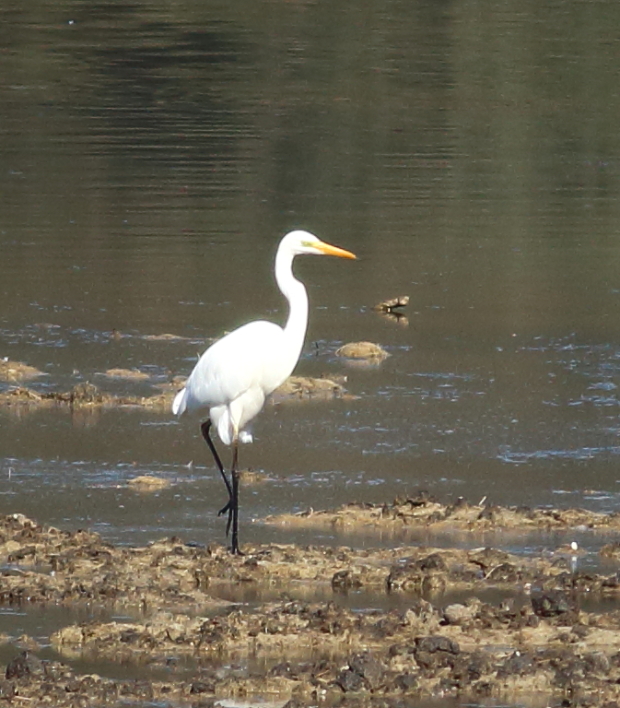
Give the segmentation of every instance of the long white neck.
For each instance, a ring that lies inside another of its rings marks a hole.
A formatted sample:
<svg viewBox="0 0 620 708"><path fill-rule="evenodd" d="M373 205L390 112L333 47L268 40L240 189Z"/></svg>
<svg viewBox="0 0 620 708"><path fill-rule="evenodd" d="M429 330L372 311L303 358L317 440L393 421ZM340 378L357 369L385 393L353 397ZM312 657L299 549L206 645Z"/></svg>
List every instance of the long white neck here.
<svg viewBox="0 0 620 708"><path fill-rule="evenodd" d="M308 316L308 297L304 285L294 277L292 270L292 263L295 256L286 249L279 249L276 257L275 274L278 286L289 303L289 314L287 322L284 328L285 337L288 347L288 353L291 358L291 372L294 367L302 350L307 328Z"/></svg>

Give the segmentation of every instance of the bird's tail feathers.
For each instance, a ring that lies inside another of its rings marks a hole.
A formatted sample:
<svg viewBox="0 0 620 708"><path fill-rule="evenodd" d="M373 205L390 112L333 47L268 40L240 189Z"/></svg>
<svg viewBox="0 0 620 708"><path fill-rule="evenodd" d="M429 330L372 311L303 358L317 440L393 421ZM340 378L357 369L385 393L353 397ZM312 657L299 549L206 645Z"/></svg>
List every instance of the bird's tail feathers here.
<svg viewBox="0 0 620 708"><path fill-rule="evenodd" d="M174 415L181 415L185 412L187 404L187 392L186 388L184 388L177 393L174 399L172 406L172 411Z"/></svg>

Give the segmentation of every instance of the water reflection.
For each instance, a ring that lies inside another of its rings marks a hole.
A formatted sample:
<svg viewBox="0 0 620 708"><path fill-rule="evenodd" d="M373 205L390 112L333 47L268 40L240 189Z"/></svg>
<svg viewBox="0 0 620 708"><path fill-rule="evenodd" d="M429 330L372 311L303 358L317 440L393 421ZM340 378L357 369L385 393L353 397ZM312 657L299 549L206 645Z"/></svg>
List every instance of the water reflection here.
<svg viewBox="0 0 620 708"><path fill-rule="evenodd" d="M109 368L139 369L160 383L187 372L210 339L253 317L285 318L284 306L270 279L274 247L281 233L299 224L360 253L361 261L346 272L310 263L299 265L311 298L310 333L300 373L343 375L357 400L272 408L258 424L258 441L245 457L283 481L271 488L246 492L250 516L311 506L357 499L379 501L423 486L443 496L491 497L497 502L582 505L608 510L617 508L617 364L620 348L614 326L620 312L616 225L618 221L617 66L608 28L617 7L573 3L476 15L469 6L436 5L331 7L298 2L281 6L213 4L206 8L89 4L73 0L24 10L12 2L3 4L2 169L0 244L3 256L0 355L27 362L47 374L34 384L40 390L66 390L86 380L118 392L150 390L101 378ZM17 414L0 411L1 471L20 469L2 496L5 511L24 510L45 521L95 524L127 540L185 531L200 539L212 533L211 513L219 501L196 430L152 414L108 411L86 416L21 409ZM194 461L182 490L165 494L154 508L129 517L125 469L182 477ZM374 369L345 369L332 352L351 339L380 342L393 356ZM379 317L371 309L377 302L407 292L406 328ZM53 502L36 502L37 480L44 478ZM167 332L186 338L167 341L148 338Z"/></svg>
<svg viewBox="0 0 620 708"><path fill-rule="evenodd" d="M31 384L39 391L65 390L89 380L114 393L146 393L188 371L211 339L251 318L285 319L283 302L269 281L276 242L282 233L300 225L361 255L353 269L300 263L311 301L310 331L299 373L345 375L352 399L266 409L257 426L257 442L243 456L270 481L243 489L244 524L272 513L337 505L354 499L381 502L425 488L445 499L463 496L500 503L575 506L618 511L618 383L620 294L619 217L617 3L561 2L487 8L466 3L219 3L132 4L59 0L54 3L4 1L0 10L0 254L0 357L28 363L46 374ZM0 411L0 513L21 512L64 528L92 527L114 542L142 543L173 534L201 543L224 539L215 513L226 500L196 429L153 411L14 408ZM332 530L283 534L256 521L252 530L257 541L368 545L455 543L454 537L335 536ZM333 354L340 344L354 340L378 341L392 354L380 367L349 368ZM457 538L464 544L493 544L522 553L538 553L567 539L539 536ZM411 297L398 326L371 311L377 302L405 293ZM38 619L4 615L7 632L45 636ZM127 483L143 473L169 481L169 487L144 495ZM579 568L596 566L600 537L573 536L586 551ZM149 382L111 381L104 373L116 367L149 373ZM172 333L183 338L153 340L152 336ZM374 599L353 598L363 608Z"/></svg>

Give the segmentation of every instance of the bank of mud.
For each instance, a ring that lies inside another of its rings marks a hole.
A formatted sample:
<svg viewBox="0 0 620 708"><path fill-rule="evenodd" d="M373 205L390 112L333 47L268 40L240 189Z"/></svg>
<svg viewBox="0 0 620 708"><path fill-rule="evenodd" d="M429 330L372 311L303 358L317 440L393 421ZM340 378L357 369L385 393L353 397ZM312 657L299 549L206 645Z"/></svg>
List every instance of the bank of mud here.
<svg viewBox="0 0 620 708"><path fill-rule="evenodd" d="M177 391L181 389L185 381L184 377L176 377L172 381L157 386L158 392L147 395L119 395L108 392L89 382L81 382L68 391L41 391L21 385L11 387L0 391L0 408L19 413L28 410L44 408L68 408L77 410L111 408L145 408L160 413L170 414L173 399ZM323 401L337 398L347 400L352 400L356 397L347 393L343 385L347 377L322 377L316 378L296 376L291 376L273 394L269 401L271 405L300 401ZM149 376L140 372L115 369L105 373L110 378L121 378L137 382L148 382Z"/></svg>
<svg viewBox="0 0 620 708"><path fill-rule="evenodd" d="M244 544L245 556L231 557L223 546L196 547L176 538L159 540L145 547L120 547L107 544L95 533L46 528L17 513L0 520L0 603L15 606L106 606L132 619L71 624L58 628L49 639L57 661L46 661L20 648L28 638L4 637L15 650L0 686L0 699L11 705L24 699L36 705L77 706L154 702L164 705L210 706L222 699L271 699L292 705L404 706L419 696L456 696L473 703L492 697L507 702L542 696L548 705L615 705L620 699L620 610L593 612L582 609L584 598L620 598L620 577L617 572L583 573L574 569L569 551L523 557L493 548L437 548L408 546L366 549ZM122 680L81 674L71 667L76 660L134 665L140 680ZM555 510L568 529L587 525L587 512ZM396 511L401 505L438 512L437 502L423 497L383 506ZM364 591L378 599L374 607L352 610L347 598ZM611 564L618 555L612 538L602 551ZM614 528L613 517L606 526L598 516L590 518L592 530ZM238 601L246 588L256 588L256 600L249 604ZM347 506L347 519L358 508L360 521L373 506ZM496 525L516 511L494 507ZM503 601L483 602L490 589L501 591ZM395 609L381 609L387 596L400 598ZM458 590L459 602L447 602L442 598Z"/></svg>
<svg viewBox="0 0 620 708"><path fill-rule="evenodd" d="M474 505L462 497L450 504L444 504L423 492L414 496L379 504L354 502L334 510L317 510L310 509L294 514L284 514L266 518L268 524L286 527L330 527L340 531L359 531L397 532L422 528L434 531L466 530L477 532L491 531L566 530L620 531L620 513L605 514L582 509L539 508L524 506L509 507L494 505L484 500Z"/></svg>

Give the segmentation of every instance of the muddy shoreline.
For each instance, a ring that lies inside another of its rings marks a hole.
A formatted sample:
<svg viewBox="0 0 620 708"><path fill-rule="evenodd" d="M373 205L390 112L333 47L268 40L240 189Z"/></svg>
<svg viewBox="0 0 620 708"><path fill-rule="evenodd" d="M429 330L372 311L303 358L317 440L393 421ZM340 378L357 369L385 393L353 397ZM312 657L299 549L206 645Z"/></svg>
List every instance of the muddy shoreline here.
<svg viewBox="0 0 620 708"><path fill-rule="evenodd" d="M10 704L21 698L53 706L114 705L120 702L160 701L165 705L209 706L224 698L274 700L294 706L308 705L401 706L416 697L456 697L474 702L493 697L507 702L543 695L548 705L615 705L620 698L620 609L593 613L581 608L584 598L620 598L620 573L581 573L571 564L570 545L552 554L525 557L490 548L463 549L404 546L389 549L245 544L243 557L231 557L223 546L196 547L176 538L159 540L144 547L120 547L105 543L96 533L48 528L15 513L0 520L0 602L6 606L102 606L127 610L135 620L68 624L55 631L49 640L60 661L46 661L22 648L29 638L4 637L16 652L0 685L0 697ZM474 513L496 528L523 515L534 522L607 531L617 528L618 518L577 510L521 510L493 507L493 514L463 501L448 508L424 496L379 506L351 505L339 510L309 514L306 518L364 524L376 515L386 523L436 524L456 516L467 528ZM139 667L141 680L120 680L76 672L70 664L79 660L112 662ZM402 598L398 609L352 609L342 599L359 592ZM495 604L482 601L479 596L494 587L507 598ZM247 587L256 589L256 602L235 601ZM607 559L616 559L619 547L612 541L601 549ZM167 670L170 680L148 679L154 668ZM446 604L445 593L460 591L464 601ZM261 587L272 599L261 601ZM292 523L280 517L268 523ZM175 664L185 668L175 677Z"/></svg>
<svg viewBox="0 0 620 708"><path fill-rule="evenodd" d="M81 382L68 391L40 391L21 385L15 386L0 392L0 408L20 412L28 409L57 407L82 410L87 409L116 408L144 408L163 413L169 414L175 393L181 388L185 380L182 376L159 387L159 392L144 396L134 395L118 395L107 392L89 382ZM274 392L270 400L271 405L297 401L341 399L350 400L356 398L347 392L343 385L347 377L322 377L318 378L291 376L281 387ZM142 382L149 377L138 372L130 380Z"/></svg>

